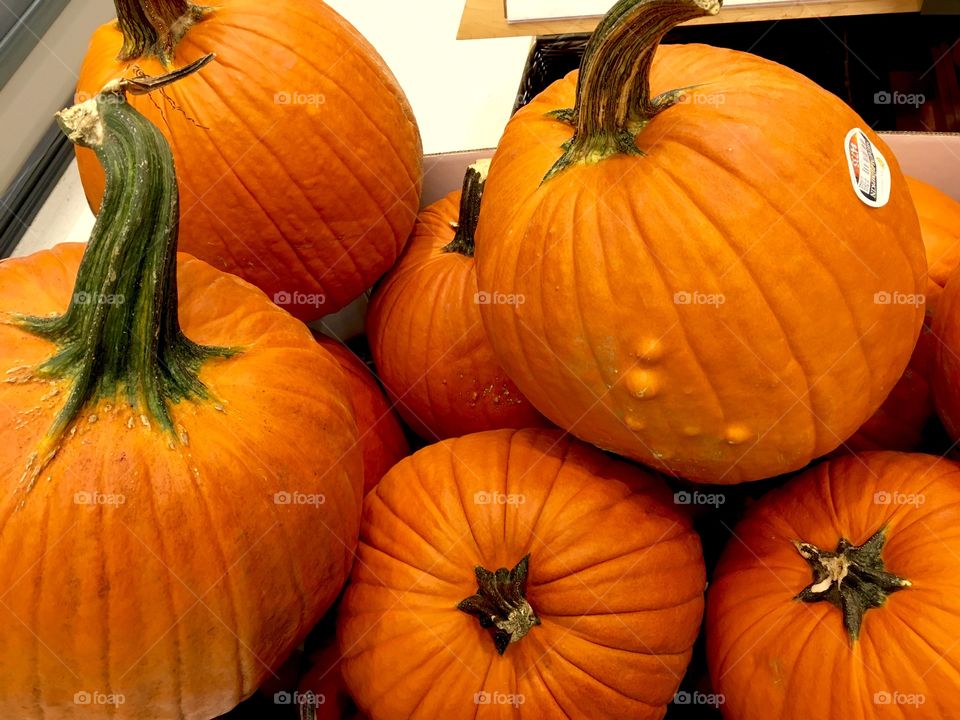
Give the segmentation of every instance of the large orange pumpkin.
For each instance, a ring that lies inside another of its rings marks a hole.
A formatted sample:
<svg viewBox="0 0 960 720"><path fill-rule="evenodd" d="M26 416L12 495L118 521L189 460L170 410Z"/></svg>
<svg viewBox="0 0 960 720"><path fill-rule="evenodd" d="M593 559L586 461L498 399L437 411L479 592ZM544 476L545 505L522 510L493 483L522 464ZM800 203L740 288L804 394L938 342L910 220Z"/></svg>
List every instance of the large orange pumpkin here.
<svg viewBox="0 0 960 720"><path fill-rule="evenodd" d="M78 100L96 94L109 80L142 72L155 75L215 51L217 59L200 81L168 88L163 96L133 99L134 106L163 131L174 150L182 198L181 245L185 251L255 284L296 316L308 321L340 309L373 284L395 262L408 237L420 205L422 150L417 125L403 92L373 47L347 22L321 0L223 0L209 7L182 0L116 0L119 22L108 23L95 32L78 80ZM81 176L91 206L96 212L103 194L103 174L93 154L81 148L77 153Z"/></svg>
<svg viewBox="0 0 960 720"><path fill-rule="evenodd" d="M525 298L525 303L481 305L486 331L506 372L537 409L558 425L601 447L697 481L720 483L754 480L798 468L841 444L879 407L905 369L922 323L923 305L901 302L924 292L925 263L917 217L904 179L888 147L848 106L807 79L782 66L748 54L696 45L657 46L662 34L678 22L718 10L718 0L620 0L590 41L581 70L553 84L510 120L491 165L476 235L480 290Z"/></svg>
<svg viewBox="0 0 960 720"><path fill-rule="evenodd" d="M72 141L92 146L108 171L103 207L88 246L68 245L0 264L0 475L5 491L0 505L0 718L209 720L247 698L302 639L338 594L351 565L359 527L362 479L355 425L339 363L315 343L308 329L247 283L187 255L176 256L177 187L170 151L160 132L124 101L122 84L59 116Z"/></svg>
<svg viewBox="0 0 960 720"><path fill-rule="evenodd" d="M358 356L342 343L323 335L316 334L317 342L339 361L348 385L348 391L358 428L360 446L362 451L364 468L364 493L369 491L391 467L411 451L403 430L376 378Z"/></svg>
<svg viewBox="0 0 960 720"><path fill-rule="evenodd" d="M377 370L405 421L421 436L432 441L490 429L541 426L548 423L527 401L498 364L480 318L479 303L492 301L478 291L474 258L474 237L487 165L484 161L467 170L462 191L454 192L425 209L419 217L407 250L374 294L367 318L367 332Z"/></svg>
<svg viewBox="0 0 960 720"><path fill-rule="evenodd" d="M852 717L861 720L944 720L957 717L957 679L960 674L960 601L955 588L960 572L960 538L957 533L957 508L960 503L960 468L946 459L930 456L885 452L843 457L822 464L761 499L737 527L712 577L707 608L707 652L714 689L724 697L723 712L726 720L829 720Z"/></svg>
<svg viewBox="0 0 960 720"><path fill-rule="evenodd" d="M554 718L661 718L684 673L700 623L705 575L699 539L661 481L554 430L489 431L431 445L397 464L366 498L357 563L341 606L338 632L344 678L357 704L374 720L481 717L547 720Z"/></svg>

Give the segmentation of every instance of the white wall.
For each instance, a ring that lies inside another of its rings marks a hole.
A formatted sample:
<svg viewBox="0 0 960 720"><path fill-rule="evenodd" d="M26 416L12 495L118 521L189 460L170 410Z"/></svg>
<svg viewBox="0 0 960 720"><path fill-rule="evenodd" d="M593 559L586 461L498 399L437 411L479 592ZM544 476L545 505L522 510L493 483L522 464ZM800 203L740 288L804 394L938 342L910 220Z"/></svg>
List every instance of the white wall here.
<svg viewBox="0 0 960 720"><path fill-rule="evenodd" d="M7 187L53 120L53 115L73 93L77 77L76 73L86 52L90 35L94 29L114 16L113 0L72 0L43 36L21 67L0 92L0 182L0 193Z"/></svg>
<svg viewBox="0 0 960 720"><path fill-rule="evenodd" d="M488 148L496 146L513 105L531 42L530 38L515 38L457 41L456 36L465 0L327 0L329 4L352 23L379 51L407 93L419 122L426 153Z"/></svg>

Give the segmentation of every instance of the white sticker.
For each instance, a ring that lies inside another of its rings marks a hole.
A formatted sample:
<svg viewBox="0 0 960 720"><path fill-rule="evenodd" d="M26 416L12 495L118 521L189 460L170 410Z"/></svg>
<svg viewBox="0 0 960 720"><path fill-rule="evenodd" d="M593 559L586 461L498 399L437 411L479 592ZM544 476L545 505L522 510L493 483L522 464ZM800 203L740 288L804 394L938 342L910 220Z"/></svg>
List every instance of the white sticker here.
<svg viewBox="0 0 960 720"><path fill-rule="evenodd" d="M883 155L860 128L854 128L847 134L844 144L844 152L847 159L851 181L858 198L868 206L879 208L887 204L890 195L891 177L889 166Z"/></svg>

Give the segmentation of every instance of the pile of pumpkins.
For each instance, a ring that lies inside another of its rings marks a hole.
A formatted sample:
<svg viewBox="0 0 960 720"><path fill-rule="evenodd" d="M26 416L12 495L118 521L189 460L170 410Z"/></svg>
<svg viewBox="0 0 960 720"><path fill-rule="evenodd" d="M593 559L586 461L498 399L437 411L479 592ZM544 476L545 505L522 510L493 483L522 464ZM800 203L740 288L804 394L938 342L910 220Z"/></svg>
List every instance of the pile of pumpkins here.
<svg viewBox="0 0 960 720"><path fill-rule="evenodd" d="M211 719L262 691L272 700L271 717L460 718L662 718L669 706L736 719L960 718L959 469L934 430L960 440L960 217L960 205L929 185L904 177L887 145L848 106L806 78L754 55L703 46L659 45L672 26L719 10L720 0L620 0L599 25L579 70L556 82L512 118L492 159L469 168L461 189L421 211L422 149L415 119L399 85L371 46L324 2L225 0L212 9L181 0L117 0L118 20L96 31L79 77L78 104L57 116L77 150L83 184L98 219L87 246L66 245L0 264L0 467L7 491L0 505L0 716L11 718ZM305 325L340 309L373 286L365 332L373 365ZM695 530L737 483L757 491L719 553ZM316 626L322 638L291 681L280 670ZM681 685L703 636L707 669Z"/></svg>

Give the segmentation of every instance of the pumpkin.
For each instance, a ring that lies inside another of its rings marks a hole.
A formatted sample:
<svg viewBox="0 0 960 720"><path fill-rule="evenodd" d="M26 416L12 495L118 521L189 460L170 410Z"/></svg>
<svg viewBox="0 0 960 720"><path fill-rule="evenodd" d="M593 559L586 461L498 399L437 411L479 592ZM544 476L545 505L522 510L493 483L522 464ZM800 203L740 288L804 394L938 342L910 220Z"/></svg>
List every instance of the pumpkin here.
<svg viewBox="0 0 960 720"><path fill-rule="evenodd" d="M341 605L338 627L344 680L358 706L374 720L481 717L498 718L661 718L684 673L700 624L705 575L699 539L662 482L640 469L614 459L553 429L500 430L468 435L426 447L395 466L365 500L358 559Z"/></svg>
<svg viewBox="0 0 960 720"><path fill-rule="evenodd" d="M931 384L938 341L931 328L934 314L947 279L960 261L960 204L933 186L908 176L907 183L919 216L928 269L924 325L906 371L879 409L844 445L844 449L855 451L887 449L905 451L916 449L921 443L930 419L935 415Z"/></svg>
<svg viewBox="0 0 960 720"><path fill-rule="evenodd" d="M0 608L0 717L108 718L126 720L209 720L244 700L290 654L337 596L352 563L360 521L362 470L355 425L339 363L314 341L308 329L249 284L188 255L176 256L178 200L172 155L162 134L124 99L125 92L156 89L197 68L193 66L159 79L114 82L101 94L58 115L69 138L94 150L108 173L103 205L88 245L66 245L0 264L0 477L6 490L0 506L0 578L5 592Z"/></svg>
<svg viewBox="0 0 960 720"><path fill-rule="evenodd" d="M957 676L960 671L960 646L955 642L960 610L954 582L960 574L960 544L956 530L956 507L960 499L960 467L945 459L926 455L880 452L839 458L820 464L760 499L736 527L712 577L707 606L707 653L713 685L725 700L722 708L726 720L858 718L936 720L955 716Z"/></svg>
<svg viewBox="0 0 960 720"><path fill-rule="evenodd" d="M95 31L78 79L77 100L93 96L112 78L156 75L215 51L218 59L198 82L168 87L162 97L133 98L133 105L164 132L174 151L182 197L181 248L197 257L253 283L301 320L312 320L339 310L367 289L393 265L408 238L418 210L422 177L422 149L417 124L402 90L374 48L353 27L321 0L306 2L291 0L223 0L210 7L181 0L115 0L118 18ZM103 197L103 174L94 154L80 147L76 156L89 205L96 211Z"/></svg>
<svg viewBox="0 0 960 720"><path fill-rule="evenodd" d="M358 428L360 446L362 451L364 470L364 493L368 492L394 464L410 453L410 449L405 434L376 378L361 359L350 349L336 340L320 334L315 334L317 342L339 361L348 386L348 391Z"/></svg>
<svg viewBox="0 0 960 720"><path fill-rule="evenodd" d="M484 160L467 170L462 191L454 191L421 212L409 244L399 262L374 293L367 319L367 332L377 370L404 420L422 437L432 440L453 437L485 430L542 426L549 423L533 408L499 366L481 322L479 305L496 299L478 288L474 256L474 236L488 162Z"/></svg>
<svg viewBox="0 0 960 720"><path fill-rule="evenodd" d="M899 167L883 141L846 105L796 72L749 54L699 45L657 46L662 35L675 24L718 11L718 0L620 0L602 22L588 45L580 71L554 83L511 119L491 163L477 231L478 274L481 289L526 299L524 303L481 305L485 328L504 370L537 409L557 425L598 446L694 481L733 484L795 470L840 445L879 407L905 369L922 324L923 305L877 301L885 295L911 299L923 292L925 265L917 215ZM880 179L875 197L869 183L871 170Z"/></svg>

